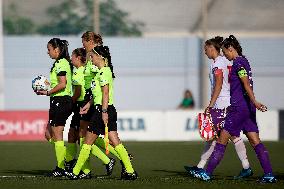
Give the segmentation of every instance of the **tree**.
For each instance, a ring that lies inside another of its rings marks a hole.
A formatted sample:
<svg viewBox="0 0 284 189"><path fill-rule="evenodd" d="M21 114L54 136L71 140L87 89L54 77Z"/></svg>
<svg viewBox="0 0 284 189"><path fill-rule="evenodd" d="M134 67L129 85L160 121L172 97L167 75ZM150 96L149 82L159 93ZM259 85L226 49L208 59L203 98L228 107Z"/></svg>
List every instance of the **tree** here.
<svg viewBox="0 0 284 189"><path fill-rule="evenodd" d="M55 7L51 7L47 10L47 14L51 17L51 21L49 23L39 27L38 32L42 34L78 34L83 32L87 30L93 30L93 0L65 0L63 3ZM123 11L118 8L114 0L105 0L100 3L100 21L101 25L100 28L101 33L106 36L139 36L142 34L141 29L144 25L142 22L128 20L128 13Z"/></svg>
<svg viewBox="0 0 284 189"><path fill-rule="evenodd" d="M35 32L35 26L33 22L29 19L24 17L20 17L17 13L17 8L15 4L11 4L9 7L10 16L7 17L3 19L3 26L4 34L13 34L17 35L26 34L31 34Z"/></svg>

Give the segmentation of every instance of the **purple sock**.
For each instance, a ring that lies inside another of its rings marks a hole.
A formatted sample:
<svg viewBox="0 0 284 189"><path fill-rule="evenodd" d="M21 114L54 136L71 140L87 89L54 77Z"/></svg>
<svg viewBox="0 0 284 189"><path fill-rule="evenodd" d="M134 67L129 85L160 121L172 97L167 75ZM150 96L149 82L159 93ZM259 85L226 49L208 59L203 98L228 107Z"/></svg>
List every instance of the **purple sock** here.
<svg viewBox="0 0 284 189"><path fill-rule="evenodd" d="M216 143L216 145L212 154L210 157L207 167L206 172L210 174L212 174L214 170L215 169L222 159L224 155L226 149L226 145L220 144L221 143Z"/></svg>
<svg viewBox="0 0 284 189"><path fill-rule="evenodd" d="M261 165L263 169L265 174L270 173L272 173L272 169L271 164L269 158L269 154L268 152L262 143L258 143L260 144L257 144L254 148L255 151L258 159L259 159Z"/></svg>

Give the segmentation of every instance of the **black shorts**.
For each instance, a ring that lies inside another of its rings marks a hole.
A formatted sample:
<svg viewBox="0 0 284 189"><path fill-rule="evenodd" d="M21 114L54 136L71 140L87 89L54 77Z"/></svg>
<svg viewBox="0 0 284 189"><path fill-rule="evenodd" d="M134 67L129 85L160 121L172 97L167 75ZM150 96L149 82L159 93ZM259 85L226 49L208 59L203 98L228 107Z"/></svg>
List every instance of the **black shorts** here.
<svg viewBox="0 0 284 189"><path fill-rule="evenodd" d="M95 105L94 112L91 119L90 123L87 130L96 134L98 135L102 134L103 136L105 132L105 127L104 123L102 119L102 106L100 105ZM109 105L108 108L108 130L111 131L117 131L117 113L115 108L113 105Z"/></svg>
<svg viewBox="0 0 284 189"><path fill-rule="evenodd" d="M90 121L92 116L94 112L94 106L91 106L88 112L87 113L82 115L81 120L88 121ZM89 102L92 98L93 97L91 88L89 89L87 89L86 92L84 99L84 105Z"/></svg>
<svg viewBox="0 0 284 189"><path fill-rule="evenodd" d="M66 121L71 114L72 112L72 98L69 96L56 96L54 97L50 97L50 101L49 118L49 124L52 126L65 126L66 122Z"/></svg>
<svg viewBox="0 0 284 189"><path fill-rule="evenodd" d="M83 101L78 101L75 103L73 103L73 108L72 106L73 111L72 109L73 114L70 126L70 128L73 128L78 131L80 127L80 121L82 116L81 116L79 112L80 112L80 108L83 107L84 103Z"/></svg>

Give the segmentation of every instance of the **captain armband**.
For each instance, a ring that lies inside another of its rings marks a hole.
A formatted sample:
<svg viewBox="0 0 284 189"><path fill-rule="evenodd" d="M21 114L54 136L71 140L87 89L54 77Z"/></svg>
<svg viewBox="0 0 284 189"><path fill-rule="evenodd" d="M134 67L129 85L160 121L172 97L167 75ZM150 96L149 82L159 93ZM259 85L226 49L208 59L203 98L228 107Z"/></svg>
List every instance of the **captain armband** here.
<svg viewBox="0 0 284 189"><path fill-rule="evenodd" d="M242 67L241 67L238 72L238 75L240 78L248 76L247 71Z"/></svg>

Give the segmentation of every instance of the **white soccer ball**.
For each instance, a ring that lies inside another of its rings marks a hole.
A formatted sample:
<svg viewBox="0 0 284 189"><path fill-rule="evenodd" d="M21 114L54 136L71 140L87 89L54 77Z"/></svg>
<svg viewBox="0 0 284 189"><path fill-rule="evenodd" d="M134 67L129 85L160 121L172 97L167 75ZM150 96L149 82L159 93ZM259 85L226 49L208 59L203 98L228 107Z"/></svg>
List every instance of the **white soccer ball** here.
<svg viewBox="0 0 284 189"><path fill-rule="evenodd" d="M45 76L40 75L38 76L32 80L32 87L34 91L45 90L49 90L50 88L50 84L48 80Z"/></svg>

